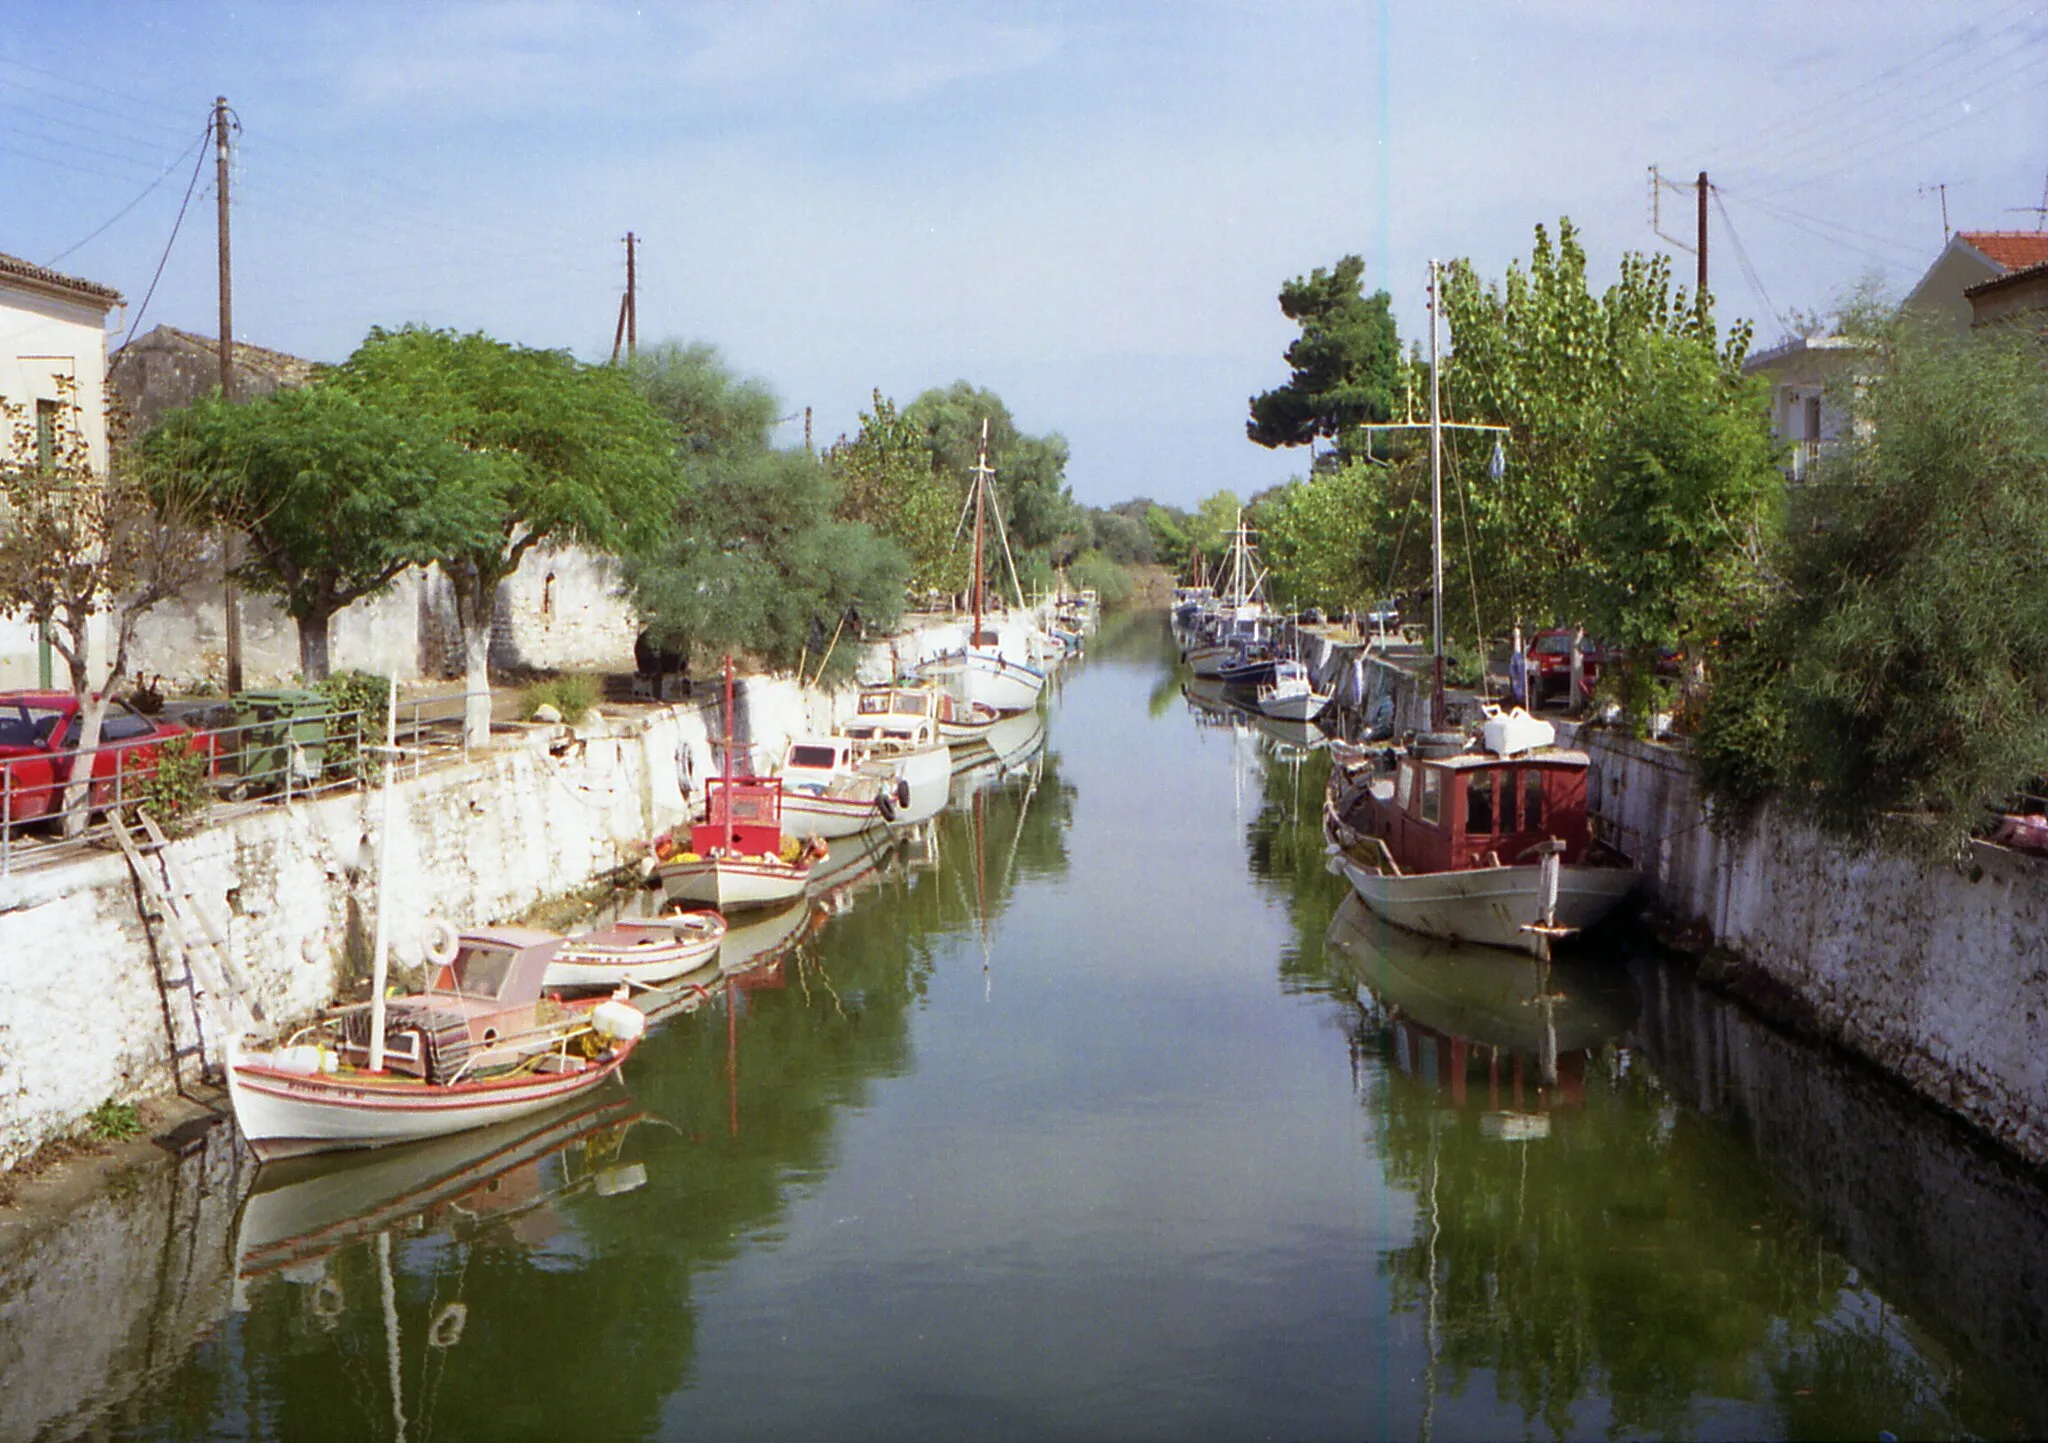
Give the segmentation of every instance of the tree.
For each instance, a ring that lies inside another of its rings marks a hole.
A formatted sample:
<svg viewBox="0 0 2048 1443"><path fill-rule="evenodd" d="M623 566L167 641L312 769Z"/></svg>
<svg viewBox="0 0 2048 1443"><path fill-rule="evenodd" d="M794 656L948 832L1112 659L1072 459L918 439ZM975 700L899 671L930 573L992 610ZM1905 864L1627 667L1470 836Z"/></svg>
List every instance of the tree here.
<svg viewBox="0 0 2048 1443"><path fill-rule="evenodd" d="M825 453L825 462L838 484L837 513L842 520L864 522L902 548L909 562L909 585L915 590L957 591L964 586L968 561L954 541L963 495L934 471L933 454L923 431L876 389L871 410L860 414L860 432L851 439L843 438Z"/></svg>
<svg viewBox="0 0 2048 1443"><path fill-rule="evenodd" d="M443 436L425 417L381 410L337 388L315 385L235 404L212 396L166 416L143 445L157 474L182 476L216 522L245 533L250 552L237 577L253 589L275 593L298 627L301 672L310 684L328 677L330 621L342 609L389 586L406 569L492 540L495 473Z"/></svg>
<svg viewBox="0 0 2048 1443"><path fill-rule="evenodd" d="M1607 443L1615 417L1627 408L1647 356L1669 357L1668 348L1645 349L1646 342L1670 340L1694 345L1718 367L1724 382L1714 404L1742 409L1755 399L1736 385L1750 332L1742 323L1719 345L1710 311L1700 300L1672 287L1668 257L1625 254L1616 283L1598 298L1588 288L1586 256L1568 219L1554 242L1540 225L1527 269L1512 264L1503 285L1482 284L1467 261L1453 264L1442 281L1454 351L1444 369L1442 390L1447 418L1508 425L1505 474L1485 480L1490 439L1447 434L1446 538L1471 530L1472 545L1445 558L1459 589L1474 588L1483 614L1500 624L1582 620L1594 601L1586 586L1597 570L1593 526L1599 507L1599 468L1622 454Z"/></svg>
<svg viewBox="0 0 2048 1443"><path fill-rule="evenodd" d="M685 458L710 454L730 455L766 449L780 410L779 400L764 381L735 377L711 343L668 340L642 351L629 363L628 370L637 388L655 411L673 423Z"/></svg>
<svg viewBox="0 0 2048 1443"><path fill-rule="evenodd" d="M1191 550L1188 528L1190 518L1186 512L1154 503L1144 512L1144 522L1152 538L1155 555L1159 563L1184 575L1189 568Z"/></svg>
<svg viewBox="0 0 2048 1443"><path fill-rule="evenodd" d="M81 750L97 748L109 696L92 688L94 618L104 616L112 644L106 671L111 685L127 674L128 651L143 615L200 577L211 541L193 496L174 478L150 478L133 460L119 434L110 438L110 464L104 475L95 466L73 380L62 376L54 427L44 436L23 408L0 399L6 445L0 451L0 507L6 518L0 533L0 610L41 626L66 664L72 693L80 700ZM80 767L64 798L68 833L81 832L91 767Z"/></svg>
<svg viewBox="0 0 2048 1443"><path fill-rule="evenodd" d="M1703 731L1705 773L1717 797L1741 805L1779 782L1786 804L1839 834L1863 839L1883 835L1885 817L1907 813L1914 823L1895 832L1938 852L1957 852L1987 814L2048 772L2048 455L2048 354L2039 338L2001 331L1942 338L1893 321L1874 335L1863 373L1849 396L1853 437L1799 497L1781 554L1782 581L1754 629L1727 639L1732 665L1718 669ZM1745 736L1777 748L1769 774L1722 765L1727 744Z"/></svg>
<svg viewBox="0 0 2048 1443"><path fill-rule="evenodd" d="M1227 490L1220 490L1201 500L1185 526L1189 555L1200 555L1206 573L1212 580L1231 544L1243 504L1236 494Z"/></svg>
<svg viewBox="0 0 2048 1443"><path fill-rule="evenodd" d="M1067 441L1056 433L1037 438L1020 432L1000 397L961 380L946 388L926 390L903 411L903 418L924 435L937 472L965 494L979 451L984 420L988 423L989 463L996 473L995 488L1013 549L1044 549L1054 563L1066 561L1078 523L1078 510L1065 483L1064 469L1068 458Z"/></svg>
<svg viewBox="0 0 2048 1443"><path fill-rule="evenodd" d="M1411 461L1398 469L1354 459L1332 472L1287 485L1261 502L1254 519L1260 535L1260 554L1270 569L1269 591L1293 605L1357 610L1385 596L1428 582L1427 481Z"/></svg>
<svg viewBox="0 0 2048 1443"><path fill-rule="evenodd" d="M627 576L634 598L655 639L665 645L696 643L715 651L748 650L780 668L796 668L804 658L821 665L830 649L835 677L850 672L858 653L847 637L831 645L842 619L888 627L900 617L908 564L900 548L864 523L836 520L833 478L819 460L805 452L765 449L709 459L694 470L692 485L664 534L627 555Z"/></svg>
<svg viewBox="0 0 2048 1443"><path fill-rule="evenodd" d="M1286 282L1278 298L1283 314L1302 329L1284 355L1292 370L1288 383L1252 398L1246 435L1257 444L1271 448L1308 444L1317 437L1336 438L1346 451L1362 442L1355 429L1365 423L1390 419L1401 354L1389 297L1383 289L1367 299L1362 290L1364 263L1360 257L1348 254L1329 270L1318 267L1307 277Z"/></svg>
<svg viewBox="0 0 2048 1443"><path fill-rule="evenodd" d="M454 589L464 644L467 730L473 745L487 741L489 728L488 653L497 589L535 546L563 539L613 551L650 538L670 517L680 485L672 426L650 406L624 369L580 365L568 354L509 345L483 335L409 327L396 331L374 330L329 383L371 405L429 422L487 472L478 485L494 499L485 539L449 549L439 560Z"/></svg>

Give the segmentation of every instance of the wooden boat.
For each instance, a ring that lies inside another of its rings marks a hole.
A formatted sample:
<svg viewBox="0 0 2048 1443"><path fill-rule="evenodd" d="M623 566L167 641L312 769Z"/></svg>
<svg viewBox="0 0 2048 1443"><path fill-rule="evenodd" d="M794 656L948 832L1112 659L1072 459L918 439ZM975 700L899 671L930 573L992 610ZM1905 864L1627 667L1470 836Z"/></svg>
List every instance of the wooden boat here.
<svg viewBox="0 0 2048 1443"><path fill-rule="evenodd" d="M226 1076L237 1122L259 1160L337 1149L375 1147L436 1137L520 1118L593 1090L617 1072L644 1029L642 1014L616 1000L583 1007L553 1002L542 996L547 970L563 939L552 933L497 927L461 935L451 958L433 965L430 985L421 993L342 1008L275 1049L251 1051L232 1045Z"/></svg>
<svg viewBox="0 0 2048 1443"><path fill-rule="evenodd" d="M892 778L862 769L857 745L845 736L792 738L786 749L779 772L782 791L781 814L783 827L797 837L833 839L852 836L885 824L894 814L897 800Z"/></svg>
<svg viewBox="0 0 2048 1443"><path fill-rule="evenodd" d="M1258 687L1255 698L1258 710L1267 717L1282 721L1306 722L1314 720L1330 702L1330 693L1315 691L1307 666L1299 660L1284 658L1274 662L1270 681Z"/></svg>
<svg viewBox="0 0 2048 1443"><path fill-rule="evenodd" d="M1028 632L1007 636L987 618L986 583L986 524L993 500L990 489L994 471L987 463L988 422L984 420L981 448L966 505L973 507L972 624L963 646L922 664L918 676L937 681L961 701L1002 713L1013 713L1034 708L1045 687L1045 671L1029 659L1038 655L1038 639ZM995 526L1006 556L1008 552L999 509L994 509ZM1021 586L1017 598L1022 609Z"/></svg>
<svg viewBox="0 0 2048 1443"><path fill-rule="evenodd" d="M1628 860L1592 839L1586 805L1590 760L1584 752L1547 747L1517 752L1473 752L1451 745L1418 751L1442 750L1446 755L1374 755L1355 767L1334 767L1325 809L1325 831L1334 859L1364 903L1390 922L1427 936L1535 951L1545 938L1594 925L1633 888L1638 874Z"/></svg>
<svg viewBox="0 0 2048 1443"><path fill-rule="evenodd" d="M901 827L924 821L943 807L953 763L952 747L940 731L946 717L963 708L937 687L928 685L893 685L862 688L853 717L820 745L833 751L829 757L820 750L800 759L794 742L784 763L786 828L800 834L811 834L801 820L810 804L792 794L810 789L823 797L873 795L875 814L887 825ZM814 832L829 839L863 830L865 825ZM983 708L984 732L997 716Z"/></svg>
<svg viewBox="0 0 2048 1443"><path fill-rule="evenodd" d="M393 777L397 769L395 682L388 693L387 742L374 750L386 758L371 1001L333 1012L274 1048L250 1049L239 1028L229 1028L226 1071L231 1104L242 1133L259 1159L415 1141L510 1121L592 1091L616 1074L644 1031L645 1017L616 999L568 1006L542 996L547 968L563 939L554 934L515 928L486 929L452 938L445 955L431 955L428 987L412 997L387 998L388 934L381 899L389 895Z"/></svg>
<svg viewBox="0 0 2048 1443"><path fill-rule="evenodd" d="M727 929L724 919L713 911L670 911L653 918L622 918L602 928L567 938L550 961L544 983L549 989L611 991L622 985L648 987L665 984L708 964L715 956Z"/></svg>
<svg viewBox="0 0 2048 1443"><path fill-rule="evenodd" d="M722 776L708 779L706 819L691 828L687 849L662 855L662 839L656 839L657 872L668 899L731 911L786 903L803 894L815 853L793 836L785 836L782 820L782 784L779 778L734 774L733 669L729 654L725 666L726 741Z"/></svg>

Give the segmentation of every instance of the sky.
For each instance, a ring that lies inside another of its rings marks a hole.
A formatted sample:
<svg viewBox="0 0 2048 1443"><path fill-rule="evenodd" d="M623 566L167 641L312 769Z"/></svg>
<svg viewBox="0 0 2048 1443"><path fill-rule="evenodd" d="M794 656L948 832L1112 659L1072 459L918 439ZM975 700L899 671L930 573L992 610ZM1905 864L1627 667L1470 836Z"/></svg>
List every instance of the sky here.
<svg viewBox="0 0 2048 1443"><path fill-rule="evenodd" d="M1956 229L2035 229L2048 202L2048 0L1695 0L1241 0L1237 3L748 0L744 3L97 3L0 0L0 251L120 289L129 325L217 332L213 162L201 138L216 94L238 119L230 181L236 338L320 360L342 360L373 325L435 324L605 360L618 316L628 230L639 236L639 340L710 340L736 372L768 381L791 417L778 439L798 445L806 406L820 445L853 430L876 388L901 403L960 378L999 393L1024 431L1066 436L1074 495L1095 506L1143 494L1185 507L1220 489L1247 496L1307 469L1303 450L1264 451L1243 436L1248 397L1286 380L1282 283L1357 252L1369 287L1391 293L1403 339L1425 339L1427 262L1466 256L1489 278L1529 252L1534 226L1572 219L1603 285L1626 250L1666 250L1689 285L1694 257L1652 232L1652 166L1664 173L1662 232L1690 244L1697 172L1711 175L1710 282L1721 321L1749 318L1767 345L1795 310L1824 312L1870 278L1903 294Z"/></svg>

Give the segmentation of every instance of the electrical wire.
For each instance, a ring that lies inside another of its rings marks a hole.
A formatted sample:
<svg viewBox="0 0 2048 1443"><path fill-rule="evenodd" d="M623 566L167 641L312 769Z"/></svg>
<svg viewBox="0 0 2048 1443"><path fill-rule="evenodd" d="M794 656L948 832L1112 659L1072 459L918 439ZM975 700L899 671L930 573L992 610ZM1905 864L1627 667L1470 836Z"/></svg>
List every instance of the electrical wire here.
<svg viewBox="0 0 2048 1443"><path fill-rule="evenodd" d="M182 153L153 181L110 218L79 241L59 252L47 264L52 266L91 242L123 218L152 193L179 167L191 152L189 147L186 152ZM204 128L193 144L202 148L207 138L208 130Z"/></svg>
<svg viewBox="0 0 2048 1443"><path fill-rule="evenodd" d="M1791 329L1784 316L1773 303L1760 277L1748 256L1718 188L1710 184L1709 190L1724 227L1735 250L1739 266L1751 286L1782 330L1788 333Z"/></svg>
<svg viewBox="0 0 2048 1443"><path fill-rule="evenodd" d="M167 262L191 200L198 185L206 154L202 146L168 240L149 287L122 340L123 348L133 336L147 309Z"/></svg>

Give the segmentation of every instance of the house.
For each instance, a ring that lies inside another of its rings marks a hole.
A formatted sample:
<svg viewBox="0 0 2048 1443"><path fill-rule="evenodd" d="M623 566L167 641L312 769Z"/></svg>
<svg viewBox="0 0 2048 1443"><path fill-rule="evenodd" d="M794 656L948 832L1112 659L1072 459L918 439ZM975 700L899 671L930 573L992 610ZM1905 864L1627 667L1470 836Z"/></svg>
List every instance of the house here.
<svg viewBox="0 0 2048 1443"><path fill-rule="evenodd" d="M1972 308L1974 327L2022 321L2048 336L2048 259L2035 264L1971 286L1965 294Z"/></svg>
<svg viewBox="0 0 2048 1443"><path fill-rule="evenodd" d="M112 287L66 275L0 252L0 401L9 419L0 431L0 459L20 463L49 455L68 431L83 437L92 469L104 474L108 455L106 334L109 316L124 300ZM48 648L40 643L35 626L17 619L0 617L0 688L41 685L51 680Z"/></svg>
<svg viewBox="0 0 2048 1443"><path fill-rule="evenodd" d="M139 436L153 427L166 412L185 406L218 389L220 383L219 352L217 339L160 324L151 331L123 345L111 359L111 377L133 433ZM236 342L232 352L236 398L244 400L307 384L321 370L320 364L267 348Z"/></svg>
<svg viewBox="0 0 2048 1443"><path fill-rule="evenodd" d="M2039 309L2048 280L2048 231L1965 231L1954 234L1902 303L1902 309L1927 323L1959 333L1990 318L2001 318L2018 310ZM1804 480L1828 449L1849 432L1850 421L1841 399L1857 368L1858 345L1842 336L1798 336L1746 358L1744 374L1768 376L1771 386L1771 415L1774 434L1788 446L1787 477L1794 481Z"/></svg>
<svg viewBox="0 0 2048 1443"><path fill-rule="evenodd" d="M1903 309L1958 335L1970 328L1975 318L1969 291L1985 283L2048 262L2048 231L1962 231L1954 235L1903 302Z"/></svg>

